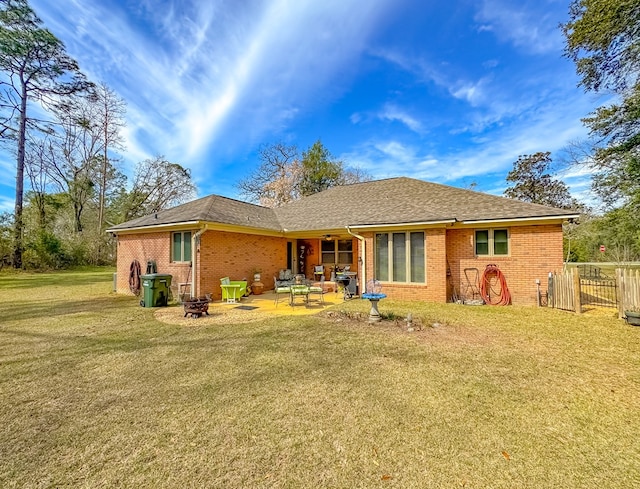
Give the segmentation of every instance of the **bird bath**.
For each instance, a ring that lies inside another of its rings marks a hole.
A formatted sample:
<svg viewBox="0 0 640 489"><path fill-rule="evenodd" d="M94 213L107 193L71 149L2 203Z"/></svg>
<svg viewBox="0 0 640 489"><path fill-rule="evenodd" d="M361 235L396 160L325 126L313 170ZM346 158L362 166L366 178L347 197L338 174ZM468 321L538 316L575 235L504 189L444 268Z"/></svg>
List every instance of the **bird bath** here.
<svg viewBox="0 0 640 489"><path fill-rule="evenodd" d="M380 283L376 280L370 280L367 284L366 291L361 297L370 301L371 305L371 309L369 313L369 323L381 322L381 318L380 314L378 310L378 303L381 299L386 298L386 294L382 293L382 287Z"/></svg>

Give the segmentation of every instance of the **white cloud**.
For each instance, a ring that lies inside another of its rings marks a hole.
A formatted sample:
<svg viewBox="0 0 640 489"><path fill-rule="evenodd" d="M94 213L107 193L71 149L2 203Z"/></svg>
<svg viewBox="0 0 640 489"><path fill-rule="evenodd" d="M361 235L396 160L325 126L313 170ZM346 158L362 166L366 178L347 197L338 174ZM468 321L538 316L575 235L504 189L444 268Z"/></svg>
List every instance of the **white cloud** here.
<svg viewBox="0 0 640 489"><path fill-rule="evenodd" d="M505 0L482 0L475 20L479 23L478 32L491 32L499 39L513 43L516 47L532 53L547 53L553 51L562 51L562 39L558 27L558 23L563 20L550 15L556 10L548 8L548 1L533 0L516 2Z"/></svg>
<svg viewBox="0 0 640 489"><path fill-rule="evenodd" d="M431 82L441 87L448 87L450 83L449 77L441 66L439 67L424 57L412 56L407 55L397 50L389 49L378 49L371 52L371 54L384 60L391 64L395 65L404 70L417 76L419 80L426 84Z"/></svg>
<svg viewBox="0 0 640 489"><path fill-rule="evenodd" d="M390 121L397 121L407 126L411 130L417 133L422 133L424 130L420 122L405 111L393 104L386 104L382 110L378 115L379 119Z"/></svg>
<svg viewBox="0 0 640 489"><path fill-rule="evenodd" d="M370 141L359 146L352 152L341 155L340 159L347 161L350 166L360 167L370 173L376 178L385 178L402 175L424 178L424 173L432 171L438 171L436 167L439 163L437 159L428 155L421 154L421 148L394 140Z"/></svg>
<svg viewBox="0 0 640 489"><path fill-rule="evenodd" d="M144 152L149 156L160 152L170 159L196 161L223 133L227 146L241 134L243 142L279 128L297 114L299 104L317 101L317 91L342 70L364 50L367 38L392 2L387 0L363 7L360 2L335 0L322 2L283 0L231 4L219 2L145 2L126 10L127 4L114 1L98 2L33 0L34 7L57 36L66 41L68 50L80 63L82 69L94 80L104 80L128 101L129 125L126 144L139 160ZM150 18L153 31L139 30L143 19L147 23Z"/></svg>
<svg viewBox="0 0 640 489"><path fill-rule="evenodd" d="M486 77L474 82L457 81L449 90L455 98L465 100L473 107L477 107L486 103L487 102L486 87L490 80L491 79Z"/></svg>
<svg viewBox="0 0 640 489"><path fill-rule="evenodd" d="M421 144L415 145L401 142L395 139L372 140L359 146L341 157L350 164L360 166L378 179L400 174L428 180L454 183L471 178L485 179L491 175L497 175L501 183L519 155L543 151L560 152L566 145L567 141L581 139L587 134L579 118L584 114L586 101L579 93L563 105L549 104L524 113L522 117L508 126L497 128L487 138L475 138L462 134L453 137L451 141L437 141L427 149ZM484 191L501 194L505 186L485 184ZM575 186L583 184L570 180L570 184Z"/></svg>
<svg viewBox="0 0 640 489"><path fill-rule="evenodd" d="M464 119L460 117L458 127L451 129L453 133L469 132L476 133L482 132L489 126L500 123L504 119L523 112L526 108L536 103L537 99L531 97L531 91L517 90L513 79L506 80L493 74L481 77L475 80L451 74L454 68L447 66L441 66L437 68L424 58L418 57L410 58L401 53L387 50L376 52L376 55L398 67L418 77L423 83L428 84L432 83L445 90L453 99L465 101L471 108L479 110L466 112ZM548 84L549 80L542 77L538 80L532 77L526 80L526 84L534 85L539 81ZM438 115L441 119L443 114Z"/></svg>
<svg viewBox="0 0 640 489"><path fill-rule="evenodd" d="M572 165L559 172L555 176L563 181L568 187L572 196L588 205L595 206L597 198L596 198L591 189L592 177L592 171L585 165Z"/></svg>

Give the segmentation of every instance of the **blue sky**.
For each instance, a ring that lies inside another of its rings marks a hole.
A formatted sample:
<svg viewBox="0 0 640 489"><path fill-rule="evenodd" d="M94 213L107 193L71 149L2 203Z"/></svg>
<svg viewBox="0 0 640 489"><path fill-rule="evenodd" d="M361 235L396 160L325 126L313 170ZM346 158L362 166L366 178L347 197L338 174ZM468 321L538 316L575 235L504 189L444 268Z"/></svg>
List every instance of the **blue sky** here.
<svg viewBox="0 0 640 489"><path fill-rule="evenodd" d="M200 196L216 193L237 199L236 183L257 167L260 145L282 141L306 149L318 139L345 165L361 167L376 179L404 175L465 188L476 183L476 189L500 195L506 186L505 176L520 155L549 150L557 160L568 143L587 137L581 119L603 101L577 87L574 65L562 56L563 38L558 26L567 19L569 0L451 0L447 2L424 0L243 0L233 1L211 0L31 0L31 5L92 81L104 81L128 103L122 169L130 177L136 162L160 154L191 169ZM0 158L0 210L13 210L15 165L9 154ZM588 175L575 170L559 174L577 197L588 195Z"/></svg>

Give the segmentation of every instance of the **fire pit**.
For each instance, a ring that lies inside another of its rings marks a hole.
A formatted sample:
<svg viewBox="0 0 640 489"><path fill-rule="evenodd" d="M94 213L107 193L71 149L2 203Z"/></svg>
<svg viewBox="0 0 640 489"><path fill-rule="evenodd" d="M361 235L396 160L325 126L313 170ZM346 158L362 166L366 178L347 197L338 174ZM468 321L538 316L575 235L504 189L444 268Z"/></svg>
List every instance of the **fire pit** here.
<svg viewBox="0 0 640 489"><path fill-rule="evenodd" d="M381 322L381 317L378 308L378 303L380 299L386 298L386 294L382 293L382 287L379 281L375 280L369 280L367 284L365 293L360 296L364 299L368 299L371 303L371 309L369 313L369 323Z"/></svg>
<svg viewBox="0 0 640 489"><path fill-rule="evenodd" d="M209 315L208 311L210 300L210 296L188 299L183 302L184 310L185 312L184 317L191 315L192 318L196 318L201 316L203 314Z"/></svg>

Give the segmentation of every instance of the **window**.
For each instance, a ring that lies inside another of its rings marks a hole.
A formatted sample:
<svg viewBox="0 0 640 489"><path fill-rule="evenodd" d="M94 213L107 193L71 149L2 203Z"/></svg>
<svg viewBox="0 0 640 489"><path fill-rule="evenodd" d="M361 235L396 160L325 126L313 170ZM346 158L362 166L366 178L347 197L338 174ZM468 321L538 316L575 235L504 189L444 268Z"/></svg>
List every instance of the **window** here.
<svg viewBox="0 0 640 489"><path fill-rule="evenodd" d="M425 242L424 233L420 232L412 232L410 235L410 244L411 262L412 266L410 266L411 279L410 281L414 283L425 283L425 269L424 265L425 261ZM420 264L422 266L417 266L416 264Z"/></svg>
<svg viewBox="0 0 640 489"><path fill-rule="evenodd" d="M322 264L332 264L336 263L335 254L335 241L333 240L328 241L324 240L326 241L322 241L321 247L322 259Z"/></svg>
<svg viewBox="0 0 640 489"><path fill-rule="evenodd" d="M509 255L508 231L505 229L490 229L488 230L479 230L475 231L475 251L476 255L487 255L491 256L496 255Z"/></svg>
<svg viewBox="0 0 640 489"><path fill-rule="evenodd" d="M172 238L172 262L191 262L191 231L186 231L184 232L177 232L173 233Z"/></svg>
<svg viewBox="0 0 640 489"><path fill-rule="evenodd" d="M353 264L353 240L323 240L321 246L321 254L322 264L327 265L339 264L344 265L349 265Z"/></svg>
<svg viewBox="0 0 640 489"><path fill-rule="evenodd" d="M489 255L489 230L480 230L476 232L476 255Z"/></svg>
<svg viewBox="0 0 640 489"><path fill-rule="evenodd" d="M338 259L336 263L343 264L353 264L353 240L338 240Z"/></svg>
<svg viewBox="0 0 640 489"><path fill-rule="evenodd" d="M425 237L424 232L405 232L401 233L377 233L375 237L375 279L382 281L425 283Z"/></svg>

